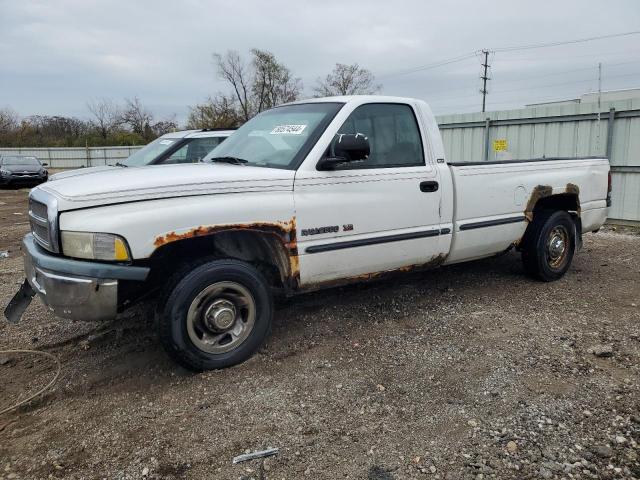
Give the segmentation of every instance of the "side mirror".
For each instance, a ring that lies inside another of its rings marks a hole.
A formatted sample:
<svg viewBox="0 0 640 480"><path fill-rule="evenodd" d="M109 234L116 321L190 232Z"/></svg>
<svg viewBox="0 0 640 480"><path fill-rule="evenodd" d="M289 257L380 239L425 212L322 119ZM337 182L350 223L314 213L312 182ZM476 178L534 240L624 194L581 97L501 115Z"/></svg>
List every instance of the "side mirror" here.
<svg viewBox="0 0 640 480"><path fill-rule="evenodd" d="M332 170L346 163L366 160L369 156L370 152L370 146L368 137L361 133L354 134L339 134L331 146L332 151L329 156L321 159L317 166L317 170Z"/></svg>
<svg viewBox="0 0 640 480"><path fill-rule="evenodd" d="M44 162L43 161L42 166L48 166L48 163Z"/></svg>

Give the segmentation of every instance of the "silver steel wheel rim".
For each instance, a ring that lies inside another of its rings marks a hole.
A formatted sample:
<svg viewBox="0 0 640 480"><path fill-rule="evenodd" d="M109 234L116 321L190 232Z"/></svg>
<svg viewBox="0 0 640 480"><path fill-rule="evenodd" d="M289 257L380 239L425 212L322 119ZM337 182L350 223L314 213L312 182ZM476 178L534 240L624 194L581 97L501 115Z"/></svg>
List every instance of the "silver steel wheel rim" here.
<svg viewBox="0 0 640 480"><path fill-rule="evenodd" d="M254 298L247 288L238 283L230 281L222 281L210 285L204 289L195 297L190 306L187 315L187 329L190 340L197 348L207 353L220 354L228 352L238 347L247 339L254 327L256 315L256 306Z"/></svg>
<svg viewBox="0 0 640 480"><path fill-rule="evenodd" d="M560 267L563 263L566 257L568 251L569 235L567 229L563 226L556 226L551 231L548 238L547 249L547 257L549 265L554 268Z"/></svg>

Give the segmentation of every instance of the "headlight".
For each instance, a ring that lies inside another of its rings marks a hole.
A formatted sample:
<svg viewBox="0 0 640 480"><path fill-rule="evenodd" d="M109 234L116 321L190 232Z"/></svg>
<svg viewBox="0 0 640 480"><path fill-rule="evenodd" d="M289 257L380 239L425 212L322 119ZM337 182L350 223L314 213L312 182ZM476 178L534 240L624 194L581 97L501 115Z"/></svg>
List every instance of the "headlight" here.
<svg viewBox="0 0 640 480"><path fill-rule="evenodd" d="M129 250L125 240L116 234L63 231L61 233L62 253L67 256L77 258L113 261L126 261L130 260Z"/></svg>
<svg viewBox="0 0 640 480"><path fill-rule="evenodd" d="M0 168L0 175L8 175L11 173L7 170L5 170Z"/></svg>

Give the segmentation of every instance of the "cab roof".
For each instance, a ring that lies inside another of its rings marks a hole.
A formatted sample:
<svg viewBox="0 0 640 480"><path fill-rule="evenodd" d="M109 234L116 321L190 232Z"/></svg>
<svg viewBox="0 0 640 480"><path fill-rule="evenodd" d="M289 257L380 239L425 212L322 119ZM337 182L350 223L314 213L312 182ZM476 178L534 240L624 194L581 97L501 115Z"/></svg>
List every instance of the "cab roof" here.
<svg viewBox="0 0 640 480"><path fill-rule="evenodd" d="M348 95L344 96L338 96L314 98L299 100L285 104L286 105L313 103L329 103L331 102L342 103L413 103L419 100L418 99L407 97L390 96L380 95Z"/></svg>
<svg viewBox="0 0 640 480"><path fill-rule="evenodd" d="M194 130L187 130L167 133L160 138L190 138L223 137L228 137L236 130L232 129L196 129Z"/></svg>

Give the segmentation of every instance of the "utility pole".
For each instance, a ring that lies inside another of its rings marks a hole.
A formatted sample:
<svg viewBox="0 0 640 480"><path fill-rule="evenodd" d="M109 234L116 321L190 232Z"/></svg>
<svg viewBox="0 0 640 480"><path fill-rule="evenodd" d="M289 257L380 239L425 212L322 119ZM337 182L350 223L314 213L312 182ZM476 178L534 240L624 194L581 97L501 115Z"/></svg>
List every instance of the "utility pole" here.
<svg viewBox="0 0 640 480"><path fill-rule="evenodd" d="M484 63L482 64L483 68L483 75L480 77L483 81L483 87L481 91L479 91L483 94L482 101L482 112L485 112L486 102L486 96L488 92L487 87L487 81L489 80L488 73L488 60L489 50L481 50L484 55Z"/></svg>
<svg viewBox="0 0 640 480"><path fill-rule="evenodd" d="M601 121L601 104L602 82L602 64L600 61L598 64L598 89L597 110L598 108L597 117L597 144L596 148L599 152L600 145L600 141L601 127L600 129Z"/></svg>
<svg viewBox="0 0 640 480"><path fill-rule="evenodd" d="M601 104L602 83L602 63L598 63L598 112L600 112Z"/></svg>

